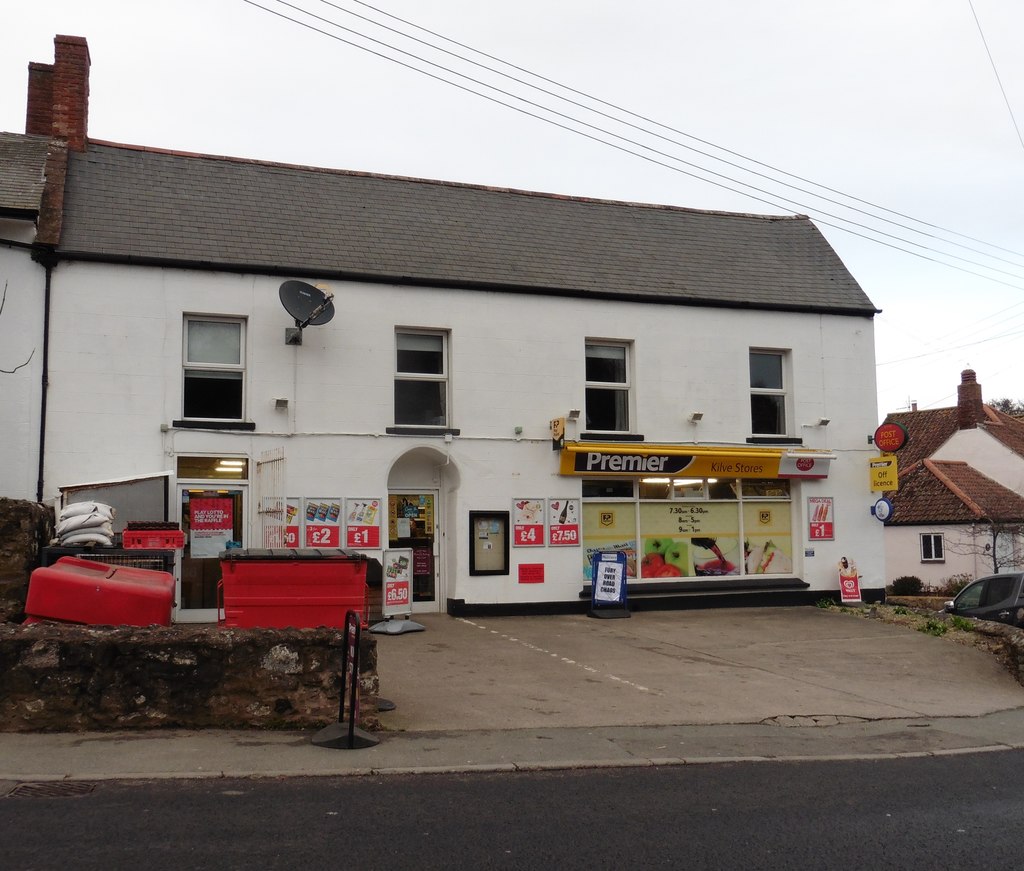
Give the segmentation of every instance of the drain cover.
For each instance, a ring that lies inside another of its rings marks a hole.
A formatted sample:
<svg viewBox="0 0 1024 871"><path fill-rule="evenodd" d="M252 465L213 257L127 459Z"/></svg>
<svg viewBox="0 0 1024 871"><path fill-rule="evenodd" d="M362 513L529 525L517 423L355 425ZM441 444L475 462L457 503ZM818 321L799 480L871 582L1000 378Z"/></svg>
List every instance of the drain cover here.
<svg viewBox="0 0 1024 871"><path fill-rule="evenodd" d="M79 781L53 781L51 782L35 782L21 783L7 794L11 797L72 797L84 795L92 792L95 787L94 783Z"/></svg>

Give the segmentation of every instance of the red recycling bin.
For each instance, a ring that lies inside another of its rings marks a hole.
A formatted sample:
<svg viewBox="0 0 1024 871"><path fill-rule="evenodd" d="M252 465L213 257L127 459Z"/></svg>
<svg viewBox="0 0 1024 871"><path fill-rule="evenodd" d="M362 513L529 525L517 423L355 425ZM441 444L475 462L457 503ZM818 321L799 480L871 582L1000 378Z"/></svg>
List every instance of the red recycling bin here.
<svg viewBox="0 0 1024 871"><path fill-rule="evenodd" d="M114 565L71 557L61 557L53 565L35 570L31 574L25 609L28 623L50 620L93 625L170 626L175 586L174 577L168 572Z"/></svg>
<svg viewBox="0 0 1024 871"><path fill-rule="evenodd" d="M368 567L376 561L363 554L337 549L300 548L296 549L274 548L270 549L235 549L223 551L220 556L221 568L219 623L224 627L301 628L329 627L344 628L346 611L355 610L364 629L368 624Z"/></svg>

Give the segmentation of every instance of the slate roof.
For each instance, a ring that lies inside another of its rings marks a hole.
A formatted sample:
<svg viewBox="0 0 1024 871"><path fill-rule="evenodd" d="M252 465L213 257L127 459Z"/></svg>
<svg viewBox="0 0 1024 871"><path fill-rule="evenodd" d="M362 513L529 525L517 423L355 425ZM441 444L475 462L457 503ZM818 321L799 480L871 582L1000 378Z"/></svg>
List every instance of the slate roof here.
<svg viewBox="0 0 1024 871"><path fill-rule="evenodd" d="M49 138L0 132L0 214L18 214L33 215L38 213L43 194L45 177L44 170L49 148Z"/></svg>
<svg viewBox="0 0 1024 871"><path fill-rule="evenodd" d="M87 152L70 154L60 253L73 257L460 287L472 287L675 303L821 312L872 316L877 310L824 238L807 217L768 217L569 197L521 191L162 151L90 141Z"/></svg>
<svg viewBox="0 0 1024 871"><path fill-rule="evenodd" d="M898 491L887 494L894 506L893 516L885 525L955 524L967 524L978 521L990 521L1000 523L1024 521L1024 497L980 473L964 461L938 461L922 459L900 473Z"/></svg>

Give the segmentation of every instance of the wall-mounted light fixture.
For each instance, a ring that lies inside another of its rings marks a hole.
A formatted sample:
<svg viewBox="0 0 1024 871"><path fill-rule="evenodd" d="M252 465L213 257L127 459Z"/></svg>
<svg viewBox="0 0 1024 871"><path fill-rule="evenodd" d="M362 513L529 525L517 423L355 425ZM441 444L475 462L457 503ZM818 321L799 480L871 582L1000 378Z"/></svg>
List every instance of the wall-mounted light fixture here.
<svg viewBox="0 0 1024 871"><path fill-rule="evenodd" d="M566 418L571 421L577 421L579 418L581 413L580 409L570 409Z"/></svg>
<svg viewBox="0 0 1024 871"><path fill-rule="evenodd" d="M831 423L831 418L823 417L818 419L816 426L821 427L826 427Z"/></svg>
<svg viewBox="0 0 1024 871"><path fill-rule="evenodd" d="M274 403L275 409L280 410L286 410L289 405L289 398L280 397L274 399Z"/></svg>
<svg viewBox="0 0 1024 871"><path fill-rule="evenodd" d="M689 414L688 418L689 422L694 423L698 423L703 419L704 413L700 411L694 411Z"/></svg>

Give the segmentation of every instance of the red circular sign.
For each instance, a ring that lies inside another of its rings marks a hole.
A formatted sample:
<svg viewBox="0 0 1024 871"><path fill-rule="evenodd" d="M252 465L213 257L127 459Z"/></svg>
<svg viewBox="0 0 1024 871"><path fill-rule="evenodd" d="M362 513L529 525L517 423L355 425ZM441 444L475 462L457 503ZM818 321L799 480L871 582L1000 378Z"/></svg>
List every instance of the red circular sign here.
<svg viewBox="0 0 1024 871"><path fill-rule="evenodd" d="M799 458L796 462L797 469L805 472L813 469L815 462L813 458Z"/></svg>
<svg viewBox="0 0 1024 871"><path fill-rule="evenodd" d="M908 438L908 434L905 428L901 425L897 423L884 423L877 428L874 434L874 443L881 451L894 452L903 447L906 443Z"/></svg>

